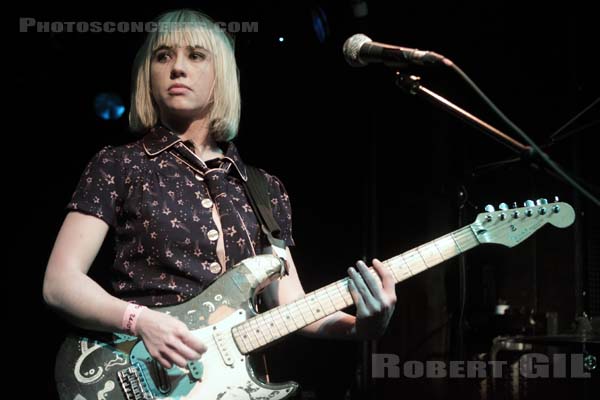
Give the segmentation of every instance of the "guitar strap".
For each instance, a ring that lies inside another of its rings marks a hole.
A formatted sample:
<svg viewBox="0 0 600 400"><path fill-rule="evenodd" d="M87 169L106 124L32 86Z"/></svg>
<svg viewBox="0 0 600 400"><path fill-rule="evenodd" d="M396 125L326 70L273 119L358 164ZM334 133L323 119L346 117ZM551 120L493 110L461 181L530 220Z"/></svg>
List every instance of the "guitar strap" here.
<svg viewBox="0 0 600 400"><path fill-rule="evenodd" d="M286 251L285 241L279 238L281 230L273 215L271 204L268 191L268 182L266 176L257 168L246 165L246 169L248 180L243 182L250 204L255 212L262 231L266 236L275 254L282 259L282 263L284 270L280 271L282 275L287 274Z"/></svg>
<svg viewBox="0 0 600 400"><path fill-rule="evenodd" d="M271 204L268 191L268 182L266 176L258 169L246 164L247 180L243 184L250 204L254 211L263 232L268 239L272 250L281 260L282 268L280 272L280 276L288 275L288 271L286 247L284 240L278 238L281 232L281 230L273 215ZM268 384L270 381L269 369L265 353L262 353L263 369L262 376ZM262 297L257 297L256 307L258 308L262 302Z"/></svg>

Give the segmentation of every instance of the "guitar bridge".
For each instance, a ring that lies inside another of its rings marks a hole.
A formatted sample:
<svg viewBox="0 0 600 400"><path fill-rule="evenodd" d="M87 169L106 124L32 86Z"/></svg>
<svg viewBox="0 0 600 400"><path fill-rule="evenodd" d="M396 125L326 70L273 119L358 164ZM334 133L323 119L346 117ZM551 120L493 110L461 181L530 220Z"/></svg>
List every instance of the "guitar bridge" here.
<svg viewBox="0 0 600 400"><path fill-rule="evenodd" d="M139 370L136 366L132 366L123 370L122 370L117 373L121 387L127 400L150 400L155 398L153 394L149 391L148 386L143 377L139 372Z"/></svg>

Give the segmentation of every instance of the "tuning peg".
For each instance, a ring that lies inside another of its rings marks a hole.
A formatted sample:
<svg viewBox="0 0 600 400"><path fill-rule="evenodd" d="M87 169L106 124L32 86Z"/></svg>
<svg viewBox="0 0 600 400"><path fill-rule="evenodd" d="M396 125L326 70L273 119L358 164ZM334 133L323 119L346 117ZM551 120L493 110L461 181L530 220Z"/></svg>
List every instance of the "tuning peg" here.
<svg viewBox="0 0 600 400"><path fill-rule="evenodd" d="M512 210L513 209L518 208L518 206L517 202L513 202L511 205Z"/></svg>
<svg viewBox="0 0 600 400"><path fill-rule="evenodd" d="M548 204L548 200L544 198L539 198L541 199L537 199L536 202L537 205L544 205Z"/></svg>
<svg viewBox="0 0 600 400"><path fill-rule="evenodd" d="M509 207L508 206L506 203L500 203L499 205L499 209L503 211L508 210Z"/></svg>
<svg viewBox="0 0 600 400"><path fill-rule="evenodd" d="M554 196L554 202L559 202L559 197L558 196Z"/></svg>
<svg viewBox="0 0 600 400"><path fill-rule="evenodd" d="M484 210L487 212L494 212L495 210L494 206L490 204L489 204L485 206Z"/></svg>
<svg viewBox="0 0 600 400"><path fill-rule="evenodd" d="M527 207L533 207L535 204L533 200L527 200L524 202L524 206Z"/></svg>

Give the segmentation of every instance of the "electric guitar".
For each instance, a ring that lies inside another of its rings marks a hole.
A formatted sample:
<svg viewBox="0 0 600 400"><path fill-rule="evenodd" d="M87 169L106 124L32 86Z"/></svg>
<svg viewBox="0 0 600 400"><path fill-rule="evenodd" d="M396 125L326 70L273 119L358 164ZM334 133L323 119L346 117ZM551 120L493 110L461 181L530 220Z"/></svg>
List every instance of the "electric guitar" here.
<svg viewBox="0 0 600 400"><path fill-rule="evenodd" d="M156 309L182 320L199 340L208 347L200 359L187 364L187 368L174 367L165 369L149 355L142 341L135 337L119 333L70 336L64 341L57 356L55 377L61 400L88 400L193 399L202 400L265 399L274 400L288 398L299 386L293 382L274 384L260 381L254 374L250 358L251 353L353 303L348 287L348 277L319 289L294 302L257 314L252 303L256 290L282 275L284 270L281 259L271 255L260 255L242 261L215 281L201 294L182 304ZM481 244L492 243L513 247L527 238L547 223L563 229L572 224L575 217L574 209L565 202L548 203L542 199L535 203L529 201L521 208L510 209L503 203L498 211L488 208L471 224L385 261L396 282L400 282L473 248Z"/></svg>

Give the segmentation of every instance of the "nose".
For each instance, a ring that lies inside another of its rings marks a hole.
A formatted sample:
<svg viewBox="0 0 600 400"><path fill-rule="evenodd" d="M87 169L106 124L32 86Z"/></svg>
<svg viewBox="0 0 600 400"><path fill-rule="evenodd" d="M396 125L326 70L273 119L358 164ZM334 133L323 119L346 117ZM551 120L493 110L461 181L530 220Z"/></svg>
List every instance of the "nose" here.
<svg viewBox="0 0 600 400"><path fill-rule="evenodd" d="M171 77L172 79L184 76L185 77L187 73L187 66L186 59L182 51L180 49L177 53L176 58L172 65L171 73Z"/></svg>

